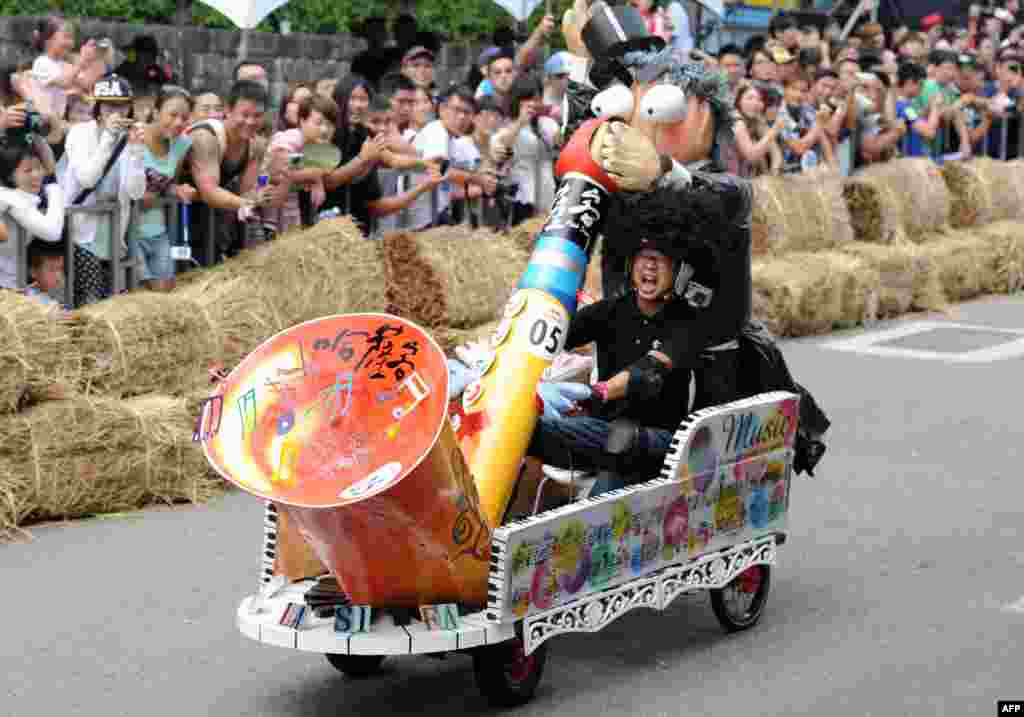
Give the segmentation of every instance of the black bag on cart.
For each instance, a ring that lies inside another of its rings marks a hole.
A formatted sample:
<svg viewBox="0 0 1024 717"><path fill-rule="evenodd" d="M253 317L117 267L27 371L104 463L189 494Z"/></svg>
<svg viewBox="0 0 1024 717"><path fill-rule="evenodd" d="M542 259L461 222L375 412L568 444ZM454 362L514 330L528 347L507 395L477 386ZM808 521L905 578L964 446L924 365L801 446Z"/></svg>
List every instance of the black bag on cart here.
<svg viewBox="0 0 1024 717"><path fill-rule="evenodd" d="M800 395L799 423L795 441L793 466L797 474L804 472L811 476L827 448L821 438L832 424L810 392L794 380L775 338L764 325L754 320L747 323L739 335L740 377L746 396L773 391L788 391Z"/></svg>

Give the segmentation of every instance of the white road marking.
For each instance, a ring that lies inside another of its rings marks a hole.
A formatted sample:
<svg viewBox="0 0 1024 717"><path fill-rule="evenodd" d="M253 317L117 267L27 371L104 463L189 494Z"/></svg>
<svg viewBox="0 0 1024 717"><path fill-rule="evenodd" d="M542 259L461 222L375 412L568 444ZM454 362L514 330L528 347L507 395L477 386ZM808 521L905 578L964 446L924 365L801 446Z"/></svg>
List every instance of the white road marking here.
<svg viewBox="0 0 1024 717"><path fill-rule="evenodd" d="M943 361L951 363L988 363L1011 358L1024 357L1024 330L948 322L927 321L910 323L890 329L874 332L867 332L851 338L834 340L823 343L823 347L835 350L860 353L885 357ZM880 346L878 344L930 331L938 329L958 329L980 331L1021 337L991 347L958 353Z"/></svg>
<svg viewBox="0 0 1024 717"><path fill-rule="evenodd" d="M1005 611L1015 612L1024 614L1024 596L1023 596L1015 602L1007 605L1004 608Z"/></svg>

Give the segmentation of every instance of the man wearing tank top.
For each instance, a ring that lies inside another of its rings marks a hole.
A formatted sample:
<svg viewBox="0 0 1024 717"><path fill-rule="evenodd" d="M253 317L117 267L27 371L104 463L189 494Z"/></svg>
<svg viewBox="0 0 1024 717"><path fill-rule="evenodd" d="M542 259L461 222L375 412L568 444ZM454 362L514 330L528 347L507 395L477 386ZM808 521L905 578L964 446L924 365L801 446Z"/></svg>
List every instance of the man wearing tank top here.
<svg viewBox="0 0 1024 717"><path fill-rule="evenodd" d="M233 85L227 99L225 119L221 122L213 119L196 123L189 130L192 140L190 172L202 205L194 205L190 213L190 227L193 240L193 255L202 265L214 264L223 255L233 255L244 243L242 232L245 222L258 221L257 209L273 199L274 187L251 187L253 175L261 161L262 147L253 141L263 122L268 100L266 91L259 83L241 79ZM211 225L217 233L214 245L214 256L207 256L205 236ZM217 222L209 222L209 211L218 211Z"/></svg>

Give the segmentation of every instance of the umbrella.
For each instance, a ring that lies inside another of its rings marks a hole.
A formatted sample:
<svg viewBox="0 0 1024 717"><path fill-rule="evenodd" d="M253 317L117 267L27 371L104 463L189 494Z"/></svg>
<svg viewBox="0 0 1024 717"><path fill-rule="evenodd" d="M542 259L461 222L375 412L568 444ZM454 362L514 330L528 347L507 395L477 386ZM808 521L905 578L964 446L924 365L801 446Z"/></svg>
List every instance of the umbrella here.
<svg viewBox="0 0 1024 717"><path fill-rule="evenodd" d="M544 0L492 0L498 5L507 11L519 22L526 22L534 9L540 5Z"/></svg>
<svg viewBox="0 0 1024 717"><path fill-rule="evenodd" d="M238 27L242 29L250 29L255 27L276 9L286 4L290 0L200 0L205 4L216 9L226 16Z"/></svg>

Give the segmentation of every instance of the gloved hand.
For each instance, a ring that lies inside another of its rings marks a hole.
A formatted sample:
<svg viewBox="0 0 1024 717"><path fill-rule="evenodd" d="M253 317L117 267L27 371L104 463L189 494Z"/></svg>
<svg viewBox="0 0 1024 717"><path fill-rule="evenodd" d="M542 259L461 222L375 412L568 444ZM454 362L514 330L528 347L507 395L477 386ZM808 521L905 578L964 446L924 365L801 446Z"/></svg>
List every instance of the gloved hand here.
<svg viewBox="0 0 1024 717"><path fill-rule="evenodd" d="M537 388L537 395L544 418L562 418L565 412L577 407L578 402L590 399L592 395L591 387L583 383L566 382L540 382Z"/></svg>
<svg viewBox="0 0 1024 717"><path fill-rule="evenodd" d="M449 377L449 382L448 399L451 400L459 396L469 384L480 377L480 373L467 366L459 360L453 359L448 359L447 362Z"/></svg>
<svg viewBox="0 0 1024 717"><path fill-rule="evenodd" d="M662 174L661 159L653 142L641 131L621 122L610 122L604 124L595 134L592 154L594 158L616 183L620 189L633 192L649 190Z"/></svg>

